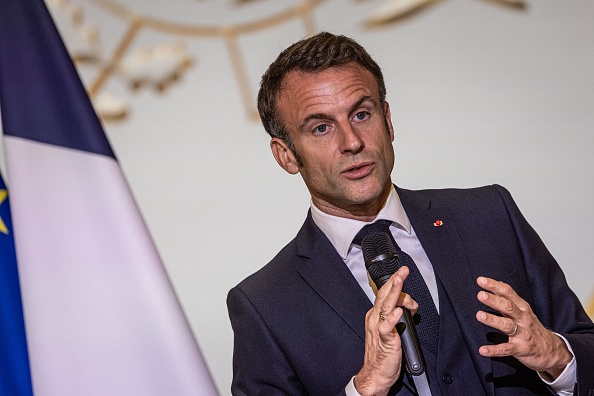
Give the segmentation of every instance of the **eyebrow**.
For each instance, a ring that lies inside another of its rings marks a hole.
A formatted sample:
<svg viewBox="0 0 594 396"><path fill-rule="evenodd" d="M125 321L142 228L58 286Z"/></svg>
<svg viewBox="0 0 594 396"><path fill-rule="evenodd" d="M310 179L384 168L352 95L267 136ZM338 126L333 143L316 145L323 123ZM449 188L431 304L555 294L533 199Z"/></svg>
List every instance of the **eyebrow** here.
<svg viewBox="0 0 594 396"><path fill-rule="evenodd" d="M331 115L324 113L315 113L307 115L300 125L298 129L299 131L303 131L306 126L311 120L316 119L331 119L332 117ZM377 100L368 95L362 97L349 108L348 113L349 115L353 112L365 102L368 101L377 106Z"/></svg>

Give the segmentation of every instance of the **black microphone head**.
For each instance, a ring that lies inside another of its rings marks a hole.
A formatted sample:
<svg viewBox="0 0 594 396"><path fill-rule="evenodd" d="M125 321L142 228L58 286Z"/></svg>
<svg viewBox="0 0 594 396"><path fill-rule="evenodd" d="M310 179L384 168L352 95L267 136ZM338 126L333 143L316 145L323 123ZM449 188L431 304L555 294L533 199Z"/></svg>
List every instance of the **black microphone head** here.
<svg viewBox="0 0 594 396"><path fill-rule="evenodd" d="M397 251L389 235L383 232L381 232L364 237L361 243L365 264L371 278L376 284L379 289L389 278L393 274L398 270L399 262Z"/></svg>

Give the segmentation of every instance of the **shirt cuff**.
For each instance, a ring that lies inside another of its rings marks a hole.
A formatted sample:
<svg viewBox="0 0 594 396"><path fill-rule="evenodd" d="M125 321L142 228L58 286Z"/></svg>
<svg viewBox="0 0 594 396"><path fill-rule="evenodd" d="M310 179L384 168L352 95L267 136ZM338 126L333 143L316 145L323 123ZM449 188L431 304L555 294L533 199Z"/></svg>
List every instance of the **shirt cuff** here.
<svg viewBox="0 0 594 396"><path fill-rule="evenodd" d="M354 379L355 377L353 376L350 381L347 385L345 389L345 392L346 396L361 396L356 389L354 385Z"/></svg>
<svg viewBox="0 0 594 396"><path fill-rule="evenodd" d="M560 335L561 334L553 333L563 340L573 357L569 364L565 368L561 374L554 381L550 382L546 380L541 376L540 371L538 374L542 381L550 387L560 396L572 396L574 387L577 380L577 374L576 361L575 356L571 347L568 341L562 336Z"/></svg>

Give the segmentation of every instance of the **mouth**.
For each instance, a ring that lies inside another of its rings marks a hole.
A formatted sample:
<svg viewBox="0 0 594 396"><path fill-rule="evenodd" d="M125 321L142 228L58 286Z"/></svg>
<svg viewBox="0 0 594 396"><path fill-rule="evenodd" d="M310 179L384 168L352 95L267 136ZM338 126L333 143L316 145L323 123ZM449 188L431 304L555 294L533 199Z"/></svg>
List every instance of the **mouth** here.
<svg viewBox="0 0 594 396"><path fill-rule="evenodd" d="M349 178L354 179L362 178L368 175L373 170L374 164L371 162L363 162L365 163L360 163L345 169L342 173Z"/></svg>

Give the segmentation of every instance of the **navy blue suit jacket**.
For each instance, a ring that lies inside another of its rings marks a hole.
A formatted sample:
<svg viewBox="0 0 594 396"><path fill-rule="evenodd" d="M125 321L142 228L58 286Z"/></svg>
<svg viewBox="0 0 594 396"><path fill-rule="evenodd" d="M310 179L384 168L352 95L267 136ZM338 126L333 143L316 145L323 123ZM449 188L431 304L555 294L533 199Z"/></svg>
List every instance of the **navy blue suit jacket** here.
<svg viewBox="0 0 594 396"><path fill-rule="evenodd" d="M481 388L468 390L468 395L515 395L534 394L535 373L528 370L513 359L490 359L478 355L479 346L493 342L497 337L496 331L476 321L476 311L486 308L478 302L476 278L481 275L509 283L531 306L536 315L545 326L567 337L575 353L578 367L578 395L594 395L594 326L575 295L569 288L561 270L540 239L521 214L508 192L500 186L486 186L481 188L413 191L398 189L398 193L407 214L452 304L465 341L472 356L466 364L470 372L479 374ZM309 215L299 233L272 261L230 291L227 301L234 337L233 375L232 391L234 395L339 395L354 374L362 367L365 335L364 320L371 303L329 241ZM397 394L409 394L401 379L393 389ZM439 356L443 365L459 356ZM438 228L432 224L440 219L444 224Z"/></svg>

